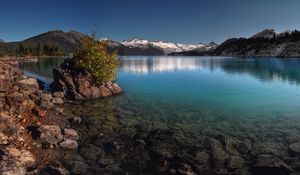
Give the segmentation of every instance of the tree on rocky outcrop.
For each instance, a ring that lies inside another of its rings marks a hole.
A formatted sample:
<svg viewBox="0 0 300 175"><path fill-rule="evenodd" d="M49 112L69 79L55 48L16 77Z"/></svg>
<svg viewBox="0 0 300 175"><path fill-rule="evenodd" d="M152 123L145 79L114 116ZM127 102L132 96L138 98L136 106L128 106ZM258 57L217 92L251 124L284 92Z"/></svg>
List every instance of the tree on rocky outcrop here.
<svg viewBox="0 0 300 175"><path fill-rule="evenodd" d="M119 64L119 61L118 61L116 52L110 53L108 52L107 48L107 44L104 42L98 42L96 39L95 34L93 34L92 39L88 38L83 39L79 46L74 54L74 58L77 62L77 64L78 68L86 70L91 74L95 82L98 83L111 81L115 79L117 75L117 68Z"/></svg>
<svg viewBox="0 0 300 175"><path fill-rule="evenodd" d="M117 77L117 68L119 64L119 61L115 52L111 53L107 50L107 44L96 41L95 36L92 38L83 39L81 43L78 47L72 58L66 59L64 61L61 65L59 69L53 69L53 77L54 81L50 86L53 91L63 91L67 99L75 100L92 99L111 96L122 93L122 89L114 82L111 82Z"/></svg>

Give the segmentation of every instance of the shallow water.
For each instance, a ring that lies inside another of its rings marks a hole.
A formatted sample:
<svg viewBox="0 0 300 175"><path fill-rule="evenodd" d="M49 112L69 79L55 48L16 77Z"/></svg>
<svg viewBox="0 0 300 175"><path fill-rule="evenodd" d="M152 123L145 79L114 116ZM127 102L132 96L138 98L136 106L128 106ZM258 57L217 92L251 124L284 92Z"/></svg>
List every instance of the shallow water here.
<svg viewBox="0 0 300 175"><path fill-rule="evenodd" d="M166 129L172 131L181 142L192 147L203 144L205 137L215 137L219 134L226 135L242 141L249 141L252 145L252 154L270 153L283 158L288 157L288 145L300 141L300 60L295 59L214 57L144 57L137 56L133 57L122 57L117 81L123 89L125 93L119 96L103 99L79 102L64 106L69 117L81 116L84 123L76 127L80 132L81 143L79 154L84 157L84 150L94 144L105 150L106 142L121 142L129 148L135 143L134 139L141 134L158 129ZM25 63L24 68L28 75L35 75L51 78L52 67L57 67L63 59L44 58L40 63ZM112 160L127 164L130 158L126 158L131 150L123 150L125 154L109 155ZM88 163L95 168L92 173L100 172L98 162L92 161ZM106 160L108 155L96 159L100 161ZM145 167L141 165L141 172L145 172ZM141 154L134 148L134 154ZM199 146L200 151L206 146ZM160 145L166 144L162 139ZM140 164L144 158L139 157ZM124 161L121 155L126 155ZM109 165L119 165L115 162Z"/></svg>
<svg viewBox="0 0 300 175"><path fill-rule="evenodd" d="M140 114L146 118L171 125L175 125L183 123L189 123L195 126L197 122L215 123L228 121L238 123L255 120L255 122L260 121L271 120L281 117L296 118L300 117L300 60L294 59L258 58L236 58L214 57L141 57L138 56L134 57L122 57L117 81L123 88L125 92L122 96L122 103L119 104L119 109L123 116L122 108L134 108ZM59 58L43 58L37 63L27 63L23 65L28 74L37 74L43 77L52 77L52 67L58 67L63 60Z"/></svg>

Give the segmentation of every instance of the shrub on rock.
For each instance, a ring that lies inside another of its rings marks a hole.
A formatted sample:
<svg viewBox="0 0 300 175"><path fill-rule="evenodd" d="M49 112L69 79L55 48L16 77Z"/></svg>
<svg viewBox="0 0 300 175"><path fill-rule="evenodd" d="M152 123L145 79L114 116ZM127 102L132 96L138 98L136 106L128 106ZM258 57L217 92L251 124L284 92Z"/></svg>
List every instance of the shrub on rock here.
<svg viewBox="0 0 300 175"><path fill-rule="evenodd" d="M112 82L116 77L117 73L117 67L119 63L115 53L109 53L105 43L101 43L93 39L89 38L82 41L73 57L65 60L60 67L60 69L53 69L53 77L54 81L50 86L53 91L58 91L63 92L65 97L72 100L76 100L93 99L102 97L106 97L122 93L122 90L116 83Z"/></svg>
<svg viewBox="0 0 300 175"><path fill-rule="evenodd" d="M95 36L93 36L93 39L87 38L83 39L83 40L74 55L74 59L76 60L76 65L79 69L83 69L88 71L92 76L94 81L97 83L99 83L111 81L115 79L117 74L117 68L119 64L119 62L117 58L116 52L110 53L107 50L107 44L104 42L100 42L96 41Z"/></svg>

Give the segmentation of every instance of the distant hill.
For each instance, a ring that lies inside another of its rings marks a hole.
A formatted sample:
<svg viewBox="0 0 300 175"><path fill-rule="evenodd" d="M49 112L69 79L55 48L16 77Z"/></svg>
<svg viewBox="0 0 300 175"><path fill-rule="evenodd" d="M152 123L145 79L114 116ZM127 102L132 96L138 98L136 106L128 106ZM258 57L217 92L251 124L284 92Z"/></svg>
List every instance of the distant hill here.
<svg viewBox="0 0 300 175"><path fill-rule="evenodd" d="M281 33L277 33L272 29L266 29L260 32L259 32L248 38L232 38L225 41L221 44L219 46L215 45L212 50L206 51L197 51L195 50L180 52L171 53L170 55L198 56L203 56L207 55L216 56L244 56L267 57L300 57L300 31L292 31L288 30Z"/></svg>
<svg viewBox="0 0 300 175"><path fill-rule="evenodd" d="M281 33L277 33L273 30L265 30L256 34L249 38L232 38L227 40L215 49L214 55L227 56L250 56L267 57L271 56L272 57L300 57L300 32L295 30L296 31L286 31Z"/></svg>
<svg viewBox="0 0 300 175"><path fill-rule="evenodd" d="M64 32L60 30L53 30L55 31L50 31L27 39L23 41L17 42L8 42L4 44L1 44L4 46L0 47L0 52L7 54L15 54L18 48L21 45L26 48L37 48L39 44L39 47L42 47L46 45L53 46L57 47L61 52L66 53L73 53L77 43L79 43L81 39L88 37L88 36L82 33L74 31L66 32Z"/></svg>

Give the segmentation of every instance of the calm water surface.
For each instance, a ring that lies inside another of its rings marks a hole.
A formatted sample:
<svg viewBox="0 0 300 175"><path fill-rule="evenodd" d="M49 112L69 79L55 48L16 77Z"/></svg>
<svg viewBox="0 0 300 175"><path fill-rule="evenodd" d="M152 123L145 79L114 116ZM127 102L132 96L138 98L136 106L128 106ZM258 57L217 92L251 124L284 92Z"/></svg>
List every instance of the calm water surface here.
<svg viewBox="0 0 300 175"><path fill-rule="evenodd" d="M259 130L253 129L259 123L270 123L287 119L291 121L300 119L300 60L294 59L259 58L201 57L155 57L151 56L145 57L135 56L137 57L121 57L121 63L118 74L117 81L123 88L125 92L123 95L108 100L97 100L81 103L84 109L89 109L89 112L93 111L91 115L99 115L103 112L100 106L106 101L112 101L114 110L118 112L118 116L126 121L130 118L140 122L147 120L151 122L152 127L163 127L176 128L183 131L187 130L200 131L209 128L219 129L226 132L234 132L237 130L250 129L259 132ZM51 58L42 58L38 63L27 63L23 65L28 75L38 75L44 77L51 78L52 74L52 68L59 66L63 60Z"/></svg>

